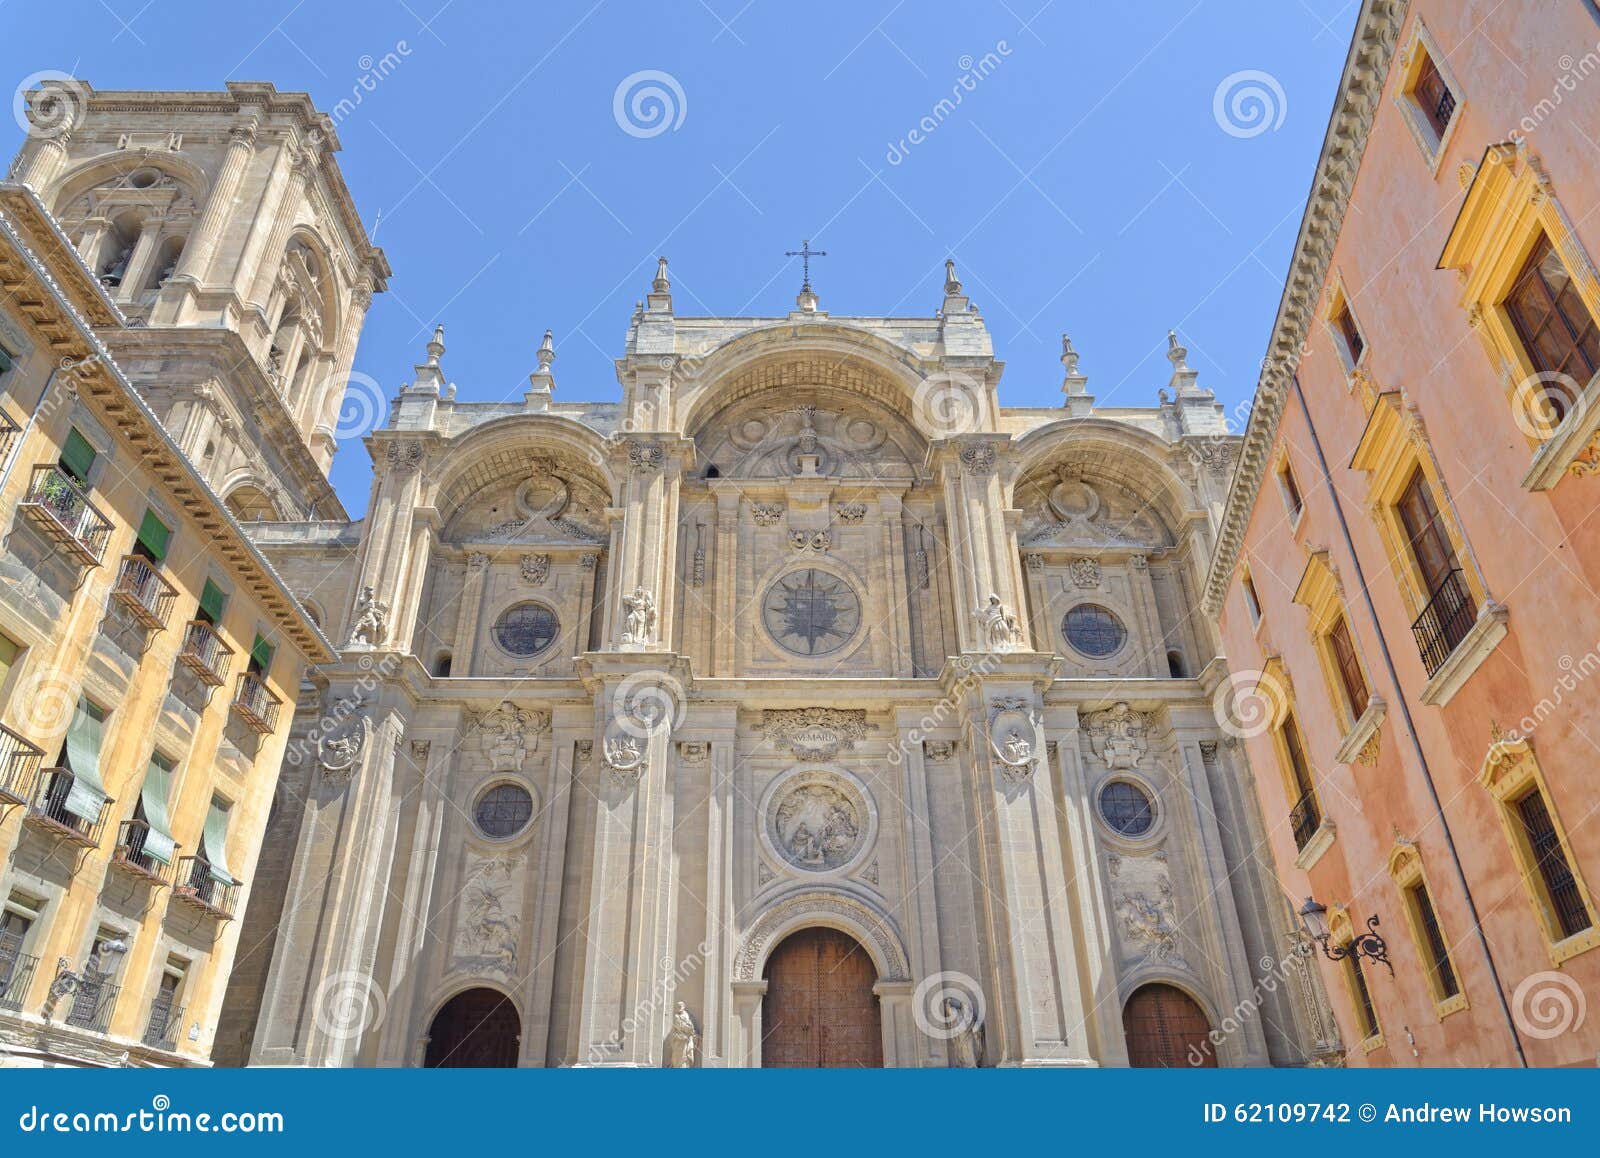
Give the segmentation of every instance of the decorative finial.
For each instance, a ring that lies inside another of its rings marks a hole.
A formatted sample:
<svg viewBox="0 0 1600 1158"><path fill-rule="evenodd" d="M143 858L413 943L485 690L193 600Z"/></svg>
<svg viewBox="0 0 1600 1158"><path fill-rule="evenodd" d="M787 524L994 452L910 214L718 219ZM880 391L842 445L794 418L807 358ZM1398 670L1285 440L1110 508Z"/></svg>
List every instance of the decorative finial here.
<svg viewBox="0 0 1600 1158"><path fill-rule="evenodd" d="M658 269L652 286L653 292L662 293L670 291L670 282L668 276L668 258L662 255L658 260Z"/></svg>
<svg viewBox="0 0 1600 1158"><path fill-rule="evenodd" d="M1068 376L1076 376L1078 371L1079 355L1074 349L1070 337L1064 332L1061 337L1062 352L1060 359Z"/></svg>
<svg viewBox="0 0 1600 1158"><path fill-rule="evenodd" d="M947 258L945 262L945 282L944 289L947 296L961 295L962 285L956 274L955 262L953 258Z"/></svg>
<svg viewBox="0 0 1600 1158"><path fill-rule="evenodd" d="M1084 417L1092 414L1094 398L1086 392L1088 377L1079 371L1079 356L1067 334L1063 333L1061 337L1061 360L1064 370L1062 389L1065 399L1064 403L1071 417Z"/></svg>
<svg viewBox="0 0 1600 1158"><path fill-rule="evenodd" d="M1187 369L1186 360L1187 349L1179 344L1175 330L1168 330L1168 344L1169 348L1167 357L1176 371Z"/></svg>
<svg viewBox="0 0 1600 1158"><path fill-rule="evenodd" d="M435 367L439 365L440 359L445 352L443 324L438 324L431 341L427 344L426 349L428 355L427 364Z"/></svg>
<svg viewBox="0 0 1600 1158"><path fill-rule="evenodd" d="M796 301L802 311L810 313L817 311L818 299L812 288L809 278L809 261L814 257L827 256L827 251L811 250L809 238L802 242L802 249L795 251L786 251L785 256L801 256L803 264L803 284Z"/></svg>
<svg viewBox="0 0 1600 1158"><path fill-rule="evenodd" d="M536 355L540 373L548 373L556 355L553 346L553 335L551 330L547 329L544 334L543 339Z"/></svg>

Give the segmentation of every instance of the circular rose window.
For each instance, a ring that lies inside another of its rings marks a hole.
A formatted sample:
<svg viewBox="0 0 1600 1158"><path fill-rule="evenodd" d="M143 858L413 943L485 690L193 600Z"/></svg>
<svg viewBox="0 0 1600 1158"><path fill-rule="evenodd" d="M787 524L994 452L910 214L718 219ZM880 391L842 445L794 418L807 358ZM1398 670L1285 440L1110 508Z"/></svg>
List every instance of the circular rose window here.
<svg viewBox="0 0 1600 1158"><path fill-rule="evenodd" d="M491 787L479 797L473 812L475 824L483 834L492 838L501 839L515 835L528 825L533 809L533 800L528 790L517 784L501 783Z"/></svg>
<svg viewBox="0 0 1600 1158"><path fill-rule="evenodd" d="M523 658L539 655L553 644L559 633L559 620L551 609L539 603L526 602L513 606L502 613L493 626L494 638L498 645L509 654Z"/></svg>
<svg viewBox="0 0 1600 1158"><path fill-rule="evenodd" d="M1119 780L1106 785L1100 795L1099 804L1102 817L1113 830L1130 837L1142 836L1150 830L1154 822L1153 803L1149 796L1136 784Z"/></svg>
<svg viewBox="0 0 1600 1158"><path fill-rule="evenodd" d="M785 649L800 656L821 656L837 650L852 638L860 627L861 613L860 599L847 582L830 573L814 567L789 573L778 580L767 591L762 611L764 625L774 640Z"/></svg>
<svg viewBox="0 0 1600 1158"><path fill-rule="evenodd" d="M1093 604L1083 604L1069 610L1063 618L1062 632L1068 643L1081 654L1096 658L1108 657L1121 649L1127 638L1126 628L1115 614L1103 607Z"/></svg>

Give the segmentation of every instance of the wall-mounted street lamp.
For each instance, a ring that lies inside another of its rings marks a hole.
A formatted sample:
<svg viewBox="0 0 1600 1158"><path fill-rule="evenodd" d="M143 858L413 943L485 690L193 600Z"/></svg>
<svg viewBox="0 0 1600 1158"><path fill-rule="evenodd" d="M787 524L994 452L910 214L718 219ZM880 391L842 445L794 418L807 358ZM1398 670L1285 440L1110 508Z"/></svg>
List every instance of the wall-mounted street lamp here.
<svg viewBox="0 0 1600 1158"><path fill-rule="evenodd" d="M1347 945L1330 945L1331 936L1325 906L1308 897L1299 914L1308 934L1321 944L1325 957L1336 962L1353 956L1357 958L1365 957L1374 963L1384 965L1393 977L1394 969L1387 955L1387 943L1377 931L1379 919L1375 914L1369 917L1366 932L1355 936Z"/></svg>

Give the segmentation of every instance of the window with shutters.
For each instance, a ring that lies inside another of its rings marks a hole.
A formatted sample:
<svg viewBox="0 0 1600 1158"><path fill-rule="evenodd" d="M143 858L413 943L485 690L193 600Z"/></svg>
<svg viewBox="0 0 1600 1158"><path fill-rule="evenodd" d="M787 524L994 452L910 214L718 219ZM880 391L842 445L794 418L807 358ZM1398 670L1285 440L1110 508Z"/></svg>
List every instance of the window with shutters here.
<svg viewBox="0 0 1600 1158"><path fill-rule="evenodd" d="M1293 711L1286 711L1276 731L1281 767L1291 808L1289 822L1296 848L1304 852L1322 828L1323 817L1315 788L1311 765L1306 754L1303 737Z"/></svg>
<svg viewBox="0 0 1600 1158"><path fill-rule="evenodd" d="M1341 615L1329 630L1326 638L1332 652L1339 683L1351 717L1360 717L1366 710L1369 700L1369 694L1364 673L1357 657L1346 619Z"/></svg>
<svg viewBox="0 0 1600 1158"><path fill-rule="evenodd" d="M1562 259L1542 232L1502 304L1534 372L1544 380L1538 398L1527 399L1526 417L1537 422L1536 428L1547 437L1557 429L1600 369L1600 328Z"/></svg>
<svg viewBox="0 0 1600 1158"><path fill-rule="evenodd" d="M1397 842L1390 855L1388 868L1402 899L1402 907L1422 971L1439 1018L1469 1008L1453 957L1451 944L1447 937L1424 870L1420 851L1416 843L1405 839Z"/></svg>
<svg viewBox="0 0 1600 1158"><path fill-rule="evenodd" d="M1397 58L1399 78L1395 99L1413 136L1432 170L1436 172L1458 121L1462 89L1449 69L1446 55L1419 19L1415 23L1409 40Z"/></svg>
<svg viewBox="0 0 1600 1158"><path fill-rule="evenodd" d="M217 584L208 578L204 584L197 608L196 618L215 627L220 625L226 603L227 596Z"/></svg>
<svg viewBox="0 0 1600 1158"><path fill-rule="evenodd" d="M1298 524L1304 510L1304 501L1292 466L1288 460L1287 454L1283 454L1276 472L1285 508L1289 518L1291 529Z"/></svg>
<svg viewBox="0 0 1600 1158"><path fill-rule="evenodd" d="M146 509L136 535L134 553L158 564L165 560L168 550L172 531L153 510Z"/></svg>
<svg viewBox="0 0 1600 1158"><path fill-rule="evenodd" d="M90 485L91 476L98 454L93 446L75 426L69 432L67 438L63 444L58 461L61 468L84 488Z"/></svg>

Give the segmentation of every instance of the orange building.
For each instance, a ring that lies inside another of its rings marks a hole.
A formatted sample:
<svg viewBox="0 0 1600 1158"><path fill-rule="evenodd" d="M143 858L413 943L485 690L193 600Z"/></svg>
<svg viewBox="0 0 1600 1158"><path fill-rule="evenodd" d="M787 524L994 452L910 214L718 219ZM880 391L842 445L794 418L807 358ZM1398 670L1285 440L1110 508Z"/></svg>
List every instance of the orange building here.
<svg viewBox="0 0 1600 1158"><path fill-rule="evenodd" d="M1600 13L1581 0L1366 0L1361 9L1252 410L1206 591L1207 612L1220 616L1231 675L1216 690L1216 710L1246 743L1283 887L1314 899L1307 921L1323 938L1322 964L1352 1065L1594 1065L1600 1038L1600 796L1594 772L1600 753L1600 396L1600 279Z"/></svg>

